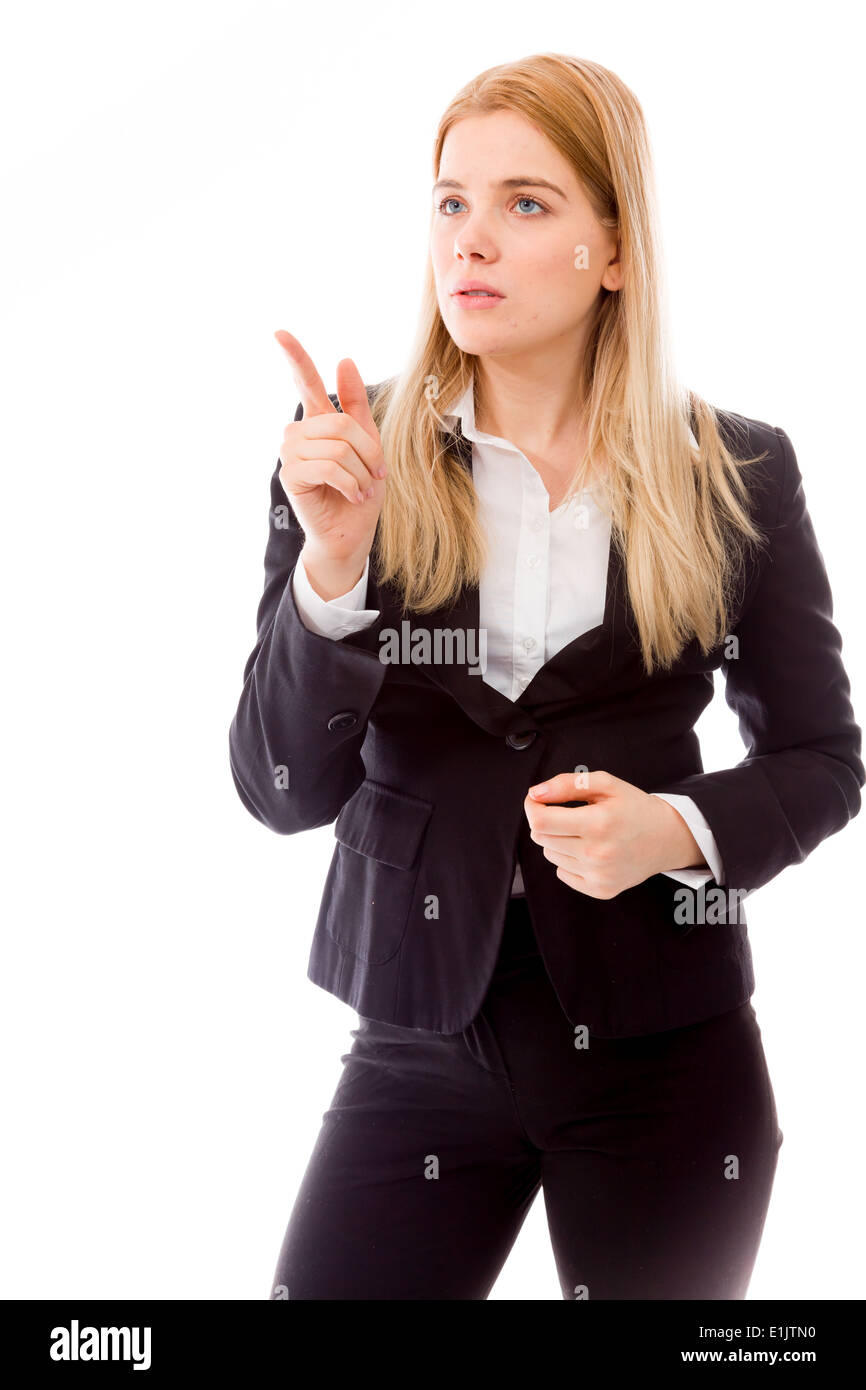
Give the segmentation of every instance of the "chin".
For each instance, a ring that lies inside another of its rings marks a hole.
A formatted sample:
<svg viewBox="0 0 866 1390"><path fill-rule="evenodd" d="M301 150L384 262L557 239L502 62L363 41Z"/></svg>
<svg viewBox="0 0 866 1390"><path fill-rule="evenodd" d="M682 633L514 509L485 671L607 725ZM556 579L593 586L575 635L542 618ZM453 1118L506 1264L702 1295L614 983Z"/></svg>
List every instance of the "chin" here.
<svg viewBox="0 0 866 1390"><path fill-rule="evenodd" d="M468 331L466 324L452 325L446 321L446 327L452 340L461 351L472 355L489 354L509 350L513 345L503 335L500 327L495 330L491 329L485 332L480 324L476 331Z"/></svg>

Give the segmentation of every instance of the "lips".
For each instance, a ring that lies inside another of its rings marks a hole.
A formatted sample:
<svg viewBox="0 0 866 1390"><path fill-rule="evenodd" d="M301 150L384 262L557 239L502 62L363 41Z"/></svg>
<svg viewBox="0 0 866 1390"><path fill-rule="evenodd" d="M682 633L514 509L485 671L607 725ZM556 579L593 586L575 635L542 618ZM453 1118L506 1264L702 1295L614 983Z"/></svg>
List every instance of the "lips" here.
<svg viewBox="0 0 866 1390"><path fill-rule="evenodd" d="M452 291L452 296L457 297L463 296L468 297L484 298L488 297L497 298L505 298L493 285L477 280L465 280L458 283Z"/></svg>

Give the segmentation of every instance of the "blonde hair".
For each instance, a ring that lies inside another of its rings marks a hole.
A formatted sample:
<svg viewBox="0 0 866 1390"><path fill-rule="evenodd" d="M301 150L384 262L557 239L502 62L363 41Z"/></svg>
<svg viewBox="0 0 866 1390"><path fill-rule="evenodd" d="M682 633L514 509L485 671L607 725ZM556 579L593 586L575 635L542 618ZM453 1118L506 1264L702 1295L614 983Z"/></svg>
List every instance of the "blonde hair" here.
<svg viewBox="0 0 866 1390"><path fill-rule="evenodd" d="M619 229L624 285L617 293L602 288L584 362L587 450L578 462L566 498L586 486L602 483L611 518L611 544L619 547L646 671L669 666L693 637L705 653L724 639L746 549L766 542L751 520L741 469L762 459L735 457L724 444L713 407L675 381L668 340L651 155L642 109L633 93L615 74L594 62L548 52L488 69L468 83L451 102L440 121L433 153L434 179L438 177L444 138L452 124L465 117L507 108L522 114L549 138L572 166L603 226ZM440 315L432 267L428 258L419 326L404 371L378 386L371 403L390 473L371 557L381 582L393 584L407 608L425 613L454 602L465 585L478 585L488 552L471 476L448 441L449 426L436 403L449 404L468 386L477 360L455 345ZM740 417L727 417L735 430Z"/></svg>

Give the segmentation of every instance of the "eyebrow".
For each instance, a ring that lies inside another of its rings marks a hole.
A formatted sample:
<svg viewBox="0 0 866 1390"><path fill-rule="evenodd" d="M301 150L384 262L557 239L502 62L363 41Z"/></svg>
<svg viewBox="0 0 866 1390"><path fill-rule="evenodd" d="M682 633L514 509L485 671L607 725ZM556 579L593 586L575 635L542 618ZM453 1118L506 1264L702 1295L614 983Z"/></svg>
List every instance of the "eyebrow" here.
<svg viewBox="0 0 866 1390"><path fill-rule="evenodd" d="M501 180L498 184L494 184L493 187L506 188L529 186L546 188L554 192L567 201L567 197L563 190L553 183L547 180L532 176L518 176ZM453 179L444 179L436 182L433 186L432 192L434 193L440 188L451 188L464 190L465 186Z"/></svg>

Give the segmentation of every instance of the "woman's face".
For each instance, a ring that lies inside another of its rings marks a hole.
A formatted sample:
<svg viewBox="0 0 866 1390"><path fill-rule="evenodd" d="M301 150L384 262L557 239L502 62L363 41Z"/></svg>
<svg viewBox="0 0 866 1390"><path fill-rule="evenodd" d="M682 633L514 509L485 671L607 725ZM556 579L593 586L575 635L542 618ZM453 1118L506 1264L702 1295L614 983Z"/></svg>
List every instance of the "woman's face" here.
<svg viewBox="0 0 866 1390"><path fill-rule="evenodd" d="M568 352L581 347L601 287L617 291L622 283L616 233L601 226L569 163L540 131L517 112L498 111L459 120L449 129L443 144L438 181L433 191L431 254L441 316L454 342L468 354L507 356L561 343ZM478 280L499 292L501 298L471 298L454 293L464 280Z"/></svg>

